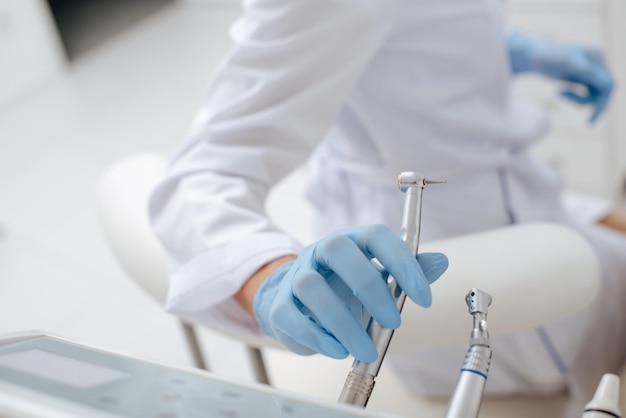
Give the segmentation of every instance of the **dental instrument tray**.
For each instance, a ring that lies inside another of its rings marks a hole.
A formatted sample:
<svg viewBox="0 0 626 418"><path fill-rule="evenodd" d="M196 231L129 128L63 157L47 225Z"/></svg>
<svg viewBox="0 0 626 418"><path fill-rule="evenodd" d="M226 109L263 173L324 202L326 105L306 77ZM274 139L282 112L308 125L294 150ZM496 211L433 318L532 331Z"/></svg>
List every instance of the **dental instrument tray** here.
<svg viewBox="0 0 626 418"><path fill-rule="evenodd" d="M369 412L357 407L337 404L275 389L261 384L238 381L217 376L205 371L196 369L179 369L91 347L49 334L34 332L0 336L0 417L16 417L139 417L143 418L218 417L238 418L251 417L337 418L360 417L391 417L393 415Z"/></svg>

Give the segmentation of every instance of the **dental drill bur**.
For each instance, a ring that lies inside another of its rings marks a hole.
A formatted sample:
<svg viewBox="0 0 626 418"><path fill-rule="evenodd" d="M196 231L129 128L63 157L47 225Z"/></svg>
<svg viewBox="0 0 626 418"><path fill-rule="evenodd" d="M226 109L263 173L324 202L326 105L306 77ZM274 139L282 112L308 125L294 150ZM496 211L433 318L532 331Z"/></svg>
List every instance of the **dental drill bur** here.
<svg viewBox="0 0 626 418"><path fill-rule="evenodd" d="M471 288L465 298L469 311L473 318L473 325L468 348L454 393L450 401L445 418L476 418L478 415L490 365L492 354L486 320L489 306L491 305L492 299L490 295L476 288Z"/></svg>
<svg viewBox="0 0 626 418"><path fill-rule="evenodd" d="M368 363L355 360L344 384L339 402L365 407L370 397L379 371L392 337L394 330L381 327L375 320L371 319L366 330L375 344L378 354L376 361ZM398 188L405 193L405 199L401 234L402 238L409 247L414 256L417 256L421 223L422 195L425 184L442 183L446 181L439 181L427 180L423 174L416 172L402 172L398 178ZM397 309L401 312L406 296L396 281L390 276L388 282L389 289L396 302Z"/></svg>

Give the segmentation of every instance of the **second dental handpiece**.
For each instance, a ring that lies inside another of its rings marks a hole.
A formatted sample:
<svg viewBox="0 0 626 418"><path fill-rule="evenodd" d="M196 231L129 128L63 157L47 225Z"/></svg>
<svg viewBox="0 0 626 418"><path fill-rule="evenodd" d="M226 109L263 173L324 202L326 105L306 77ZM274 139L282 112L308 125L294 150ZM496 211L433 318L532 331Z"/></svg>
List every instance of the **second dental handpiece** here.
<svg viewBox="0 0 626 418"><path fill-rule="evenodd" d="M455 390L451 398L445 418L477 418L479 413L485 386L491 362L492 353L487 323L488 308L491 304L492 300L491 296L480 289L472 288L465 298L468 309L473 318L473 325L470 337L469 345L457 383Z"/></svg>

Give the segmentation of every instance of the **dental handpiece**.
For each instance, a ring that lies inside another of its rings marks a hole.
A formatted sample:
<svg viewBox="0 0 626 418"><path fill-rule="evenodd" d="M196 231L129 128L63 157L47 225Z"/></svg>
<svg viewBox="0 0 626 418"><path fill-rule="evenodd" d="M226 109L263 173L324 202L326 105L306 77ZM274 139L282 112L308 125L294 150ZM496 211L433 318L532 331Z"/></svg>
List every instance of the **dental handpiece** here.
<svg viewBox="0 0 626 418"><path fill-rule="evenodd" d="M454 393L450 401L445 418L474 418L478 417L491 360L492 354L486 320L489 306L491 305L492 299L490 295L476 288L471 288L465 298L469 311L473 318L473 327L469 341L469 345Z"/></svg>
<svg viewBox="0 0 626 418"><path fill-rule="evenodd" d="M622 418L622 413L620 407L620 376L608 373L603 375L594 395L591 401L586 404L582 418Z"/></svg>
<svg viewBox="0 0 626 418"><path fill-rule="evenodd" d="M375 320L371 319L368 326L367 331L375 345L378 355L376 362L366 363L355 360L346 380L338 402L365 407L371 395L375 382L391 340L394 330L381 327ZM422 193L426 184L443 183L443 181L437 181L427 180L423 174L416 172L402 172L398 178L398 188L405 193L405 198L401 234L402 238L409 247L414 256L417 256L421 222ZM396 302L397 309L401 312L406 296L396 281L390 276L388 282L389 289Z"/></svg>

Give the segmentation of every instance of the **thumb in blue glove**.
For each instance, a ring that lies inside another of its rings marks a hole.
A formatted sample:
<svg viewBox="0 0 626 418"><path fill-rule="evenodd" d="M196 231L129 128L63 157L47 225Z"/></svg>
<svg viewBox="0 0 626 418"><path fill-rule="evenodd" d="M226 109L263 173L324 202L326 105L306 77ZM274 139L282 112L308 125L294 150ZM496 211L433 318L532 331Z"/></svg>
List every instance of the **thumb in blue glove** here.
<svg viewBox="0 0 626 418"><path fill-rule="evenodd" d="M430 306L432 297L429 286L447 269L448 261L444 254L434 253L420 254L416 260L405 243L390 229L381 225L373 225L335 232L304 249L297 259L283 265L271 274L258 290L254 300L254 313L263 332L275 338L292 351L304 355L319 353L335 358L344 358L350 354L363 362L373 362L379 355L365 328L371 316L384 327L395 329L400 325L400 315L386 283L389 273L393 276L409 298L424 307ZM373 257L384 267L384 272L373 264Z"/></svg>
<svg viewBox="0 0 626 418"><path fill-rule="evenodd" d="M573 84L573 88L562 91L561 95L572 102L583 105L590 105L594 108L590 119L591 123L595 122L605 110L614 87L614 80L601 52L596 49L586 46L536 39L520 31L511 31L507 37L507 44L513 72L517 73L533 71L551 78L568 82ZM582 88L582 92L576 91Z"/></svg>

